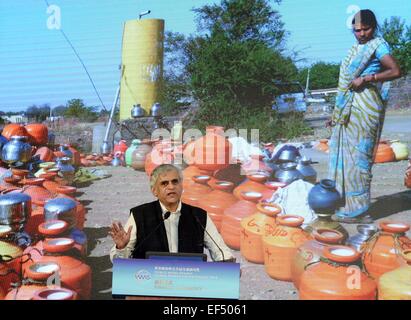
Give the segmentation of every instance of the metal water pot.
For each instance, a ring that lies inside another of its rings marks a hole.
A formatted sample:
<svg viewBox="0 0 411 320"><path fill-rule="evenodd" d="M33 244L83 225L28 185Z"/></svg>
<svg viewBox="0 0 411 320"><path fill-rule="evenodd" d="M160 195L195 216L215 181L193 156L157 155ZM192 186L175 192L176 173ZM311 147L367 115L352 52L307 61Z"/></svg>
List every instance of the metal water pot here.
<svg viewBox="0 0 411 320"><path fill-rule="evenodd" d="M74 200L67 198L55 198L55 199L48 200L44 206L44 216L46 221L53 220L62 220L68 223L70 229L75 227L77 222L76 215L76 203Z"/></svg>
<svg viewBox="0 0 411 320"><path fill-rule="evenodd" d="M303 179L308 182L315 184L317 179L317 173L311 165L312 162L310 158L308 158L304 156L298 160L297 169L303 176Z"/></svg>
<svg viewBox="0 0 411 320"><path fill-rule="evenodd" d="M2 154L1 152L3 162L10 164L17 162L25 163L30 162L32 149L30 144L27 141L27 136L12 136L9 142L4 145L2 149Z"/></svg>
<svg viewBox="0 0 411 320"><path fill-rule="evenodd" d="M281 164L275 174L275 178L276 180L287 184L287 185L299 179L303 179L303 175L297 170L297 164L294 162L287 162L282 164Z"/></svg>
<svg viewBox="0 0 411 320"><path fill-rule="evenodd" d="M112 165L112 166L116 167L119 166L123 166L123 162L120 157L119 155L115 155L115 156L111 163Z"/></svg>
<svg viewBox="0 0 411 320"><path fill-rule="evenodd" d="M4 136L0 135L0 153L4 145L8 143L8 141Z"/></svg>
<svg viewBox="0 0 411 320"><path fill-rule="evenodd" d="M63 178L67 180L70 185L73 181L75 176L75 169L71 164L71 159L67 157L57 158L57 168L61 169L60 170L59 173Z"/></svg>
<svg viewBox="0 0 411 320"><path fill-rule="evenodd" d="M273 160L278 163L290 162L294 162L300 154L298 148L292 145L285 145L279 149L277 153L273 156L272 160Z"/></svg>
<svg viewBox="0 0 411 320"><path fill-rule="evenodd" d="M62 145L60 146L59 147L59 151L63 153L64 153L65 157L69 158L70 159L70 163L73 164L74 160L74 156L72 151L70 150L68 145Z"/></svg>
<svg viewBox="0 0 411 320"><path fill-rule="evenodd" d="M161 107L160 102L159 104L158 102L154 104L151 109L151 116L156 117L161 116Z"/></svg>
<svg viewBox="0 0 411 320"><path fill-rule="evenodd" d="M352 236L347 240L346 244L354 248L361 253L363 244L365 244L378 230L378 229L375 225L369 224L361 224L357 226L357 228L358 234Z"/></svg>
<svg viewBox="0 0 411 320"><path fill-rule="evenodd" d="M31 198L29 195L22 193L7 193L9 194L0 195L0 225L5 225L11 227L11 232L19 232L23 230L25 225L31 214L32 207L31 202Z"/></svg>
<svg viewBox="0 0 411 320"><path fill-rule="evenodd" d="M132 118L137 118L146 116L145 115L145 111L141 106L140 104L135 104L131 110L131 114Z"/></svg>

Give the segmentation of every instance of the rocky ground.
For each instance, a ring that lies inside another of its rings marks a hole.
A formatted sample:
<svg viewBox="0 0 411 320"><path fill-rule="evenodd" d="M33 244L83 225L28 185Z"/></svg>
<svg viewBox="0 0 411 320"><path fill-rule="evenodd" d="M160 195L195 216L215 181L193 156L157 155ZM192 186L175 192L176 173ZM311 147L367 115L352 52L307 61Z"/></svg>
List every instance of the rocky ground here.
<svg viewBox="0 0 411 320"><path fill-rule="evenodd" d="M86 261L93 269L93 299L112 299L111 292L112 275L111 271L112 265L109 258L109 251L113 244L108 235L109 227L113 220L127 221L130 207L154 200L149 189L149 182L145 173L136 171L130 168L120 167L98 167L108 173L112 177L96 181L79 189L79 198L88 208L87 220L85 226L85 231L89 240L88 244L89 256ZM373 171L372 193L373 203L371 211L377 222L386 218L411 223L411 190L405 188L403 183L404 173L407 166L407 161L402 161L375 165ZM241 264L242 272L240 287L240 299L269 300L276 299L289 300L298 299L298 293L291 283L273 280L264 272L264 266L247 262L238 252L234 252L237 259ZM402 142L406 142L411 150L411 134L407 128L411 128L411 117L409 112L395 112L387 116L399 117L408 122L402 131L392 130L383 132L382 139L398 139ZM319 179L326 177L327 155L314 149L304 149L304 153L312 157L313 161L319 161L313 166L317 171ZM327 138L329 133L324 129L317 129L315 135L302 139L313 141L323 137ZM356 233L355 225L344 225L351 235Z"/></svg>

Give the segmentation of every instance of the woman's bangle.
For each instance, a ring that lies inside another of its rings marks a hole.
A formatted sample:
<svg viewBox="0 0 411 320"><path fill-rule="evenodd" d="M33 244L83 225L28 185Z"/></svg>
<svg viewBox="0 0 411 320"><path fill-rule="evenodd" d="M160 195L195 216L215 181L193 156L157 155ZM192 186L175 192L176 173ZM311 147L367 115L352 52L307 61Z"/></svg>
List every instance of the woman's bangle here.
<svg viewBox="0 0 411 320"><path fill-rule="evenodd" d="M377 79L377 74L373 74L374 83L375 82L379 81Z"/></svg>

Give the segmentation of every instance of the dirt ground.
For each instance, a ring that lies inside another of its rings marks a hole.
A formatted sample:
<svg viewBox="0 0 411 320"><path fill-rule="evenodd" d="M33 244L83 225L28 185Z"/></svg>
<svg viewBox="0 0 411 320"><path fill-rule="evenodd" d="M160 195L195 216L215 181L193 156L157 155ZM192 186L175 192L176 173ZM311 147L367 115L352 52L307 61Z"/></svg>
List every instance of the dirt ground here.
<svg viewBox="0 0 411 320"><path fill-rule="evenodd" d="M129 208L155 199L150 192L148 178L144 172L135 171L131 168L119 167L98 167L108 173L112 177L92 182L89 186L78 189L78 197L88 209L85 231L88 237L88 244L89 256L86 261L92 267L93 277L93 284L92 299L112 299L111 293L112 275L111 269L112 265L108 255L113 243L108 236L109 226L113 220L119 220L125 223L128 217ZM408 161L400 161L391 163L377 164L373 167L372 198L373 202L371 212L377 222L385 218L411 223L411 190L404 187L403 180ZM240 284L240 299L249 300L293 300L298 299L298 293L292 283L273 280L265 273L263 265L259 265L248 262L238 252L234 251L237 261L241 263L242 273ZM317 172L319 180L326 177L328 155L314 149L304 149L303 152L312 157L313 162L318 160L318 164L313 165ZM382 139L397 139L408 144L409 150L411 150L411 132L407 129L402 132L383 131ZM388 113L386 117L402 115L409 121L409 125L403 128L411 128L411 112L401 112ZM352 236L356 232L356 225L343 224Z"/></svg>

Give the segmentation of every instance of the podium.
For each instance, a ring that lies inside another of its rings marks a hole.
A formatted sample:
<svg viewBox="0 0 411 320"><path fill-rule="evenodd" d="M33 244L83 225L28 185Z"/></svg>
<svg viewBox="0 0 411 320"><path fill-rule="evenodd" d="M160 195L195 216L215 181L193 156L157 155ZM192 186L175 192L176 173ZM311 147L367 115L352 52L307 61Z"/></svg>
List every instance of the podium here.
<svg viewBox="0 0 411 320"><path fill-rule="evenodd" d="M240 269L240 264L236 263L220 262L208 262L175 257L171 259L158 257L154 259L113 259L113 269L112 294L114 298L120 298L144 300L159 299L239 299Z"/></svg>

